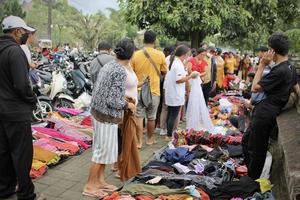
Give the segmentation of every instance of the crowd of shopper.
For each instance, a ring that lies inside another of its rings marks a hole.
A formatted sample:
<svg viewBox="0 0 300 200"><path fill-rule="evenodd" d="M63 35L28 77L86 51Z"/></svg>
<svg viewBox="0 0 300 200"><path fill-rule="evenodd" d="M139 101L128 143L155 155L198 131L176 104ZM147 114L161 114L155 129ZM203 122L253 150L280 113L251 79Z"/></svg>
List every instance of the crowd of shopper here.
<svg viewBox="0 0 300 200"><path fill-rule="evenodd" d="M161 134L166 136L166 140L171 140L179 120L183 118L191 90L202 92L199 94L194 92L194 100L198 98L201 109L206 109L207 114L209 98L218 90L228 89L231 81L241 78L250 83L251 92L248 87L248 97L250 101L245 103L248 108L252 109L251 121L243 139L244 155L249 175L253 179L259 178L265 161L270 133L276 124L276 118L287 102L292 89L299 92L295 69L288 60L288 52L289 48L288 39L285 35L278 33L271 35L268 41L269 48L259 47L258 52L259 59L253 59L247 54L241 56L237 53L229 52L224 52L219 48L202 43L199 49L192 50L185 44L166 48L163 52L155 48L156 34L152 31L146 31L144 35L144 47L137 51L133 40L126 38L122 39L113 50L114 56L110 54L112 47L106 42L100 42L99 47L100 53L91 64L91 75L94 86L91 107L94 134L93 139L92 161L87 182L83 189L83 195L94 197L103 197L117 189L114 185L109 184L105 179L104 173L106 165L114 164L118 170L118 163L123 162L126 157L122 156L122 148L130 148L123 146L133 129L136 134L129 142L133 148L132 153L143 146L143 135L146 131L146 145L153 145L156 141L154 132L157 127L161 129ZM0 162L0 197L7 197L17 192L18 199L35 199L34 186L29 176L33 150L32 146L30 118L32 109L36 103L36 97L32 91L28 77L28 70L35 65L29 58L26 46L19 47L29 41L28 36L34 34L36 30L26 25L24 21L17 17L9 16L2 21L2 28L4 35L0 37ZM131 177L140 172L140 166L139 159L135 159L131 164L136 166L131 173ZM126 180L131 178L123 175L120 167L118 174ZM130 154L127 159L138 156ZM148 96L143 95L148 91ZM122 137L121 143L118 137Z"/></svg>

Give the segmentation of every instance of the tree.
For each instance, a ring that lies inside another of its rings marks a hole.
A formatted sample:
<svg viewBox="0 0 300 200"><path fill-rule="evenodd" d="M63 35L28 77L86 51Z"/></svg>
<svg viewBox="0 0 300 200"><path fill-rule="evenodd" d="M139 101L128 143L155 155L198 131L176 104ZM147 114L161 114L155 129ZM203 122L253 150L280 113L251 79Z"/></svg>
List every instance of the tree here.
<svg viewBox="0 0 300 200"><path fill-rule="evenodd" d="M275 23L278 18L285 16L287 20L292 20L292 13L297 11L298 5L292 0L288 0L291 5L287 8L284 6L278 7L286 1L284 0L266 0L264 1L258 0L180 0L182 1L172 0L160 1L154 0L119 0L122 9L126 10L126 16L128 21L133 24L137 24L141 28L147 28L151 25L158 25L167 34L181 40L191 40L192 47L197 47L202 40L208 35L220 33L223 38L229 40L247 38L249 34L255 32L258 27L270 33L274 28ZM280 15L278 12L285 13Z"/></svg>
<svg viewBox="0 0 300 200"><path fill-rule="evenodd" d="M2 3L0 6L0 17L1 23L5 17L11 15L18 16L22 18L25 18L26 14L27 13L23 11L21 5L20 5L18 0L8 0L10 1L5 1L3 5ZM0 30L2 34L2 30L0 26Z"/></svg>

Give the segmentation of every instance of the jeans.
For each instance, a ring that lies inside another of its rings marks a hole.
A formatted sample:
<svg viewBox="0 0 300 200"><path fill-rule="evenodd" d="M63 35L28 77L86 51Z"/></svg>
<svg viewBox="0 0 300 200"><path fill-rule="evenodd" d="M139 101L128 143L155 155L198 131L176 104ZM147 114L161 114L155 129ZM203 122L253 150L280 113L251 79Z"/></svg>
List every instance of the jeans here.
<svg viewBox="0 0 300 200"><path fill-rule="evenodd" d="M174 127L175 122L180 110L180 107L182 106L168 106L167 123L167 135L168 137L172 137L172 135Z"/></svg>
<svg viewBox="0 0 300 200"><path fill-rule="evenodd" d="M30 177L30 173L33 157L33 149L32 138L31 125L29 120L27 121L20 121L16 122L4 121L0 121L0 187L0 198L5 198L15 193L16 186L18 183L18 187L17 196L18 200L33 200L36 196L34 192L34 186Z"/></svg>

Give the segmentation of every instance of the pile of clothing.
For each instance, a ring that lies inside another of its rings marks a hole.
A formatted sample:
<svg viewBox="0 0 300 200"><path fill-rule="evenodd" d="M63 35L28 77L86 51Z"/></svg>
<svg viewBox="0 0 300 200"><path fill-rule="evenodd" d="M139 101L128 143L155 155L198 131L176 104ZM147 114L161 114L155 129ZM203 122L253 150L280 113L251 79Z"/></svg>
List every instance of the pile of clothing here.
<svg viewBox="0 0 300 200"><path fill-rule="evenodd" d="M177 130L172 141L164 150L155 153L153 160L143 167L142 172L140 173L127 183L118 191L104 198L106 200L131 199L160 200L190 200L194 199L209 200L275 200L271 190L273 186L268 179L263 179L253 180L247 176L247 168L244 164L242 142L242 132L232 126L229 119L232 114L237 114L243 98L231 96L219 95L210 104L210 113L213 120L218 120L223 123L214 125L224 127L225 133L211 133L206 131L182 130Z"/></svg>
<svg viewBox="0 0 300 200"><path fill-rule="evenodd" d="M84 112L81 110L65 108L61 108L56 112L51 113L49 118L47 119L47 123L42 126L38 125L32 126L33 134L33 147L34 151L32 167L30 174L32 178L36 178L40 177L45 174L48 168L58 164L66 160L72 156L81 154L82 152L90 147L92 143L92 135L93 133L90 121L90 116L89 112Z"/></svg>

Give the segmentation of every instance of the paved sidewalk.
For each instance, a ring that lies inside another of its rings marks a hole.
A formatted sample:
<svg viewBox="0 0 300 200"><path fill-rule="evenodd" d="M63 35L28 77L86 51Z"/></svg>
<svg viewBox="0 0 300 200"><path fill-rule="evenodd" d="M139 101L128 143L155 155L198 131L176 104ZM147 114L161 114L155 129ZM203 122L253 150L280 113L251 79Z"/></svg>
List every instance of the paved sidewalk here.
<svg viewBox="0 0 300 200"><path fill-rule="evenodd" d="M82 154L71 158L65 162L48 170L48 172L42 177L40 179L34 180L37 194L41 193L49 200L74 200L85 199L89 200L94 198L83 197L81 194L83 187L87 179L88 174L91 161L91 148ZM142 166L144 166L153 156L154 152L166 146L167 142L165 141L163 136L156 135L157 144L150 146L145 144L142 149L140 154ZM110 166L107 166L106 172L106 176L108 183L113 184L117 186L123 186L119 179L115 178L115 174L110 170ZM8 200L16 200L17 198L14 196Z"/></svg>

